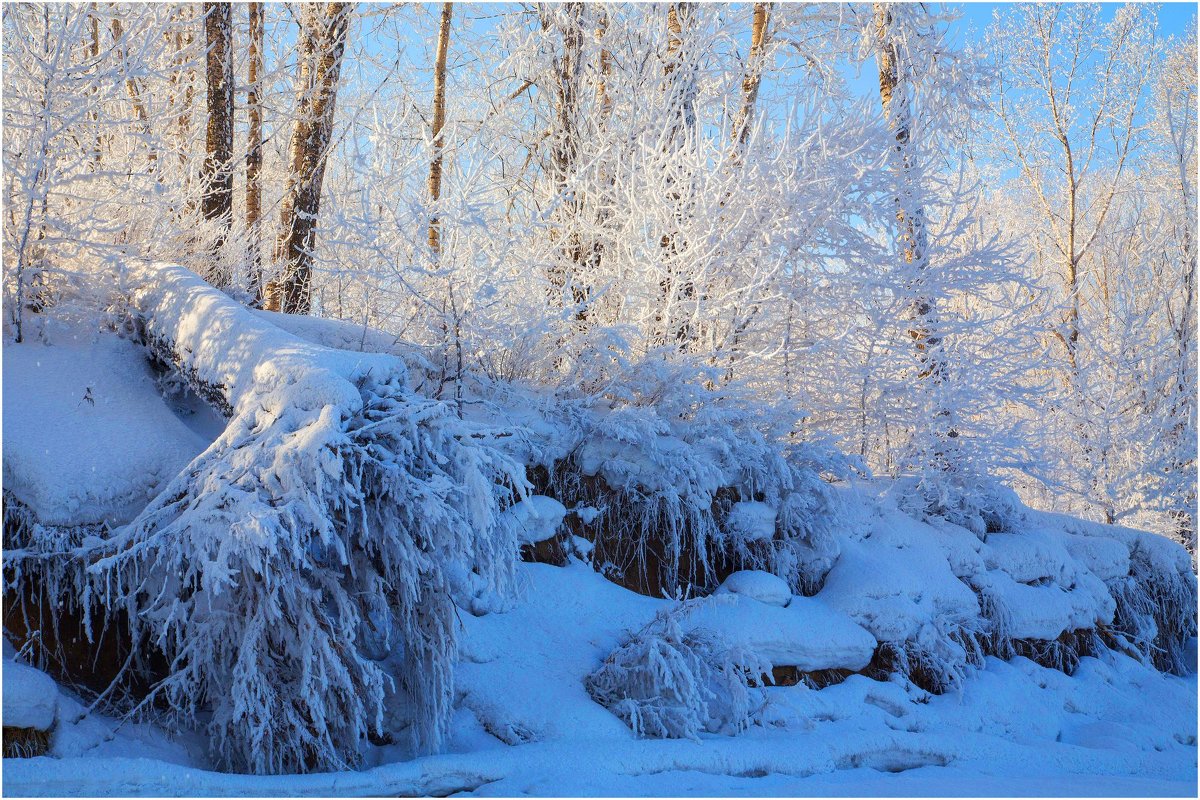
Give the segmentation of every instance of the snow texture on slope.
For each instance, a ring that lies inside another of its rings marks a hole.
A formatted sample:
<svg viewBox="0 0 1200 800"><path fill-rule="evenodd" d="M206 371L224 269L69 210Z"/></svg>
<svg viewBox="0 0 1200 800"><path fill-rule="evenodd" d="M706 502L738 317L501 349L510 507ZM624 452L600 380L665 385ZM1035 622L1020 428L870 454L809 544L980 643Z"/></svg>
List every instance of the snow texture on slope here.
<svg viewBox="0 0 1200 800"><path fill-rule="evenodd" d="M177 473L210 444L211 438L172 412L159 393L142 348L127 340L106 334L98 337L65 337L52 345L33 341L5 344L3 364L4 489L31 509L40 523L48 525L120 524L128 521Z"/></svg>

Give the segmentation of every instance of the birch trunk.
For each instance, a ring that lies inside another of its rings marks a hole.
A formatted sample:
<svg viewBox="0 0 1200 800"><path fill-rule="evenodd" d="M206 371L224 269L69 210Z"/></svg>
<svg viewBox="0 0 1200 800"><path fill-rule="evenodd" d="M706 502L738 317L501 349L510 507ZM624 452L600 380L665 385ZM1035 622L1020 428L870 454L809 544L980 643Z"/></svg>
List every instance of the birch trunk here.
<svg viewBox="0 0 1200 800"><path fill-rule="evenodd" d="M437 206L440 199L443 169L443 133L446 111L445 103L446 67L453 9L453 2L443 3L437 43L434 79L434 99L432 129L433 155L431 160L428 182L429 200L434 211L430 219L428 231L428 244L435 258L440 255L440 222L437 212Z"/></svg>

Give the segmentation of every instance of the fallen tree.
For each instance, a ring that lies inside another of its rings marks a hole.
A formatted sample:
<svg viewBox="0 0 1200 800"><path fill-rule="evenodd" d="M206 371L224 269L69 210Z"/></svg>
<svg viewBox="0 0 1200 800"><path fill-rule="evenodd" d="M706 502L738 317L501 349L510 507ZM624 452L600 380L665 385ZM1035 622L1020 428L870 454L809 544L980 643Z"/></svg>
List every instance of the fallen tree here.
<svg viewBox="0 0 1200 800"><path fill-rule="evenodd" d="M407 733L416 751L434 750L446 732L453 697L451 672L455 657L454 576L468 574L504 591L512 577L517 543L500 512L526 488L523 469L490 443L490 433L461 421L447 405L417 397L405 388L403 365L390 356L334 350L296 339L176 265L134 264L126 274L129 315L149 348L230 418L222 435L178 475L131 523L74 551L88 563L84 601L128 627L129 640L150 642L164 654L168 667L141 704L159 703L184 725L207 720L213 757L225 769L258 773L328 770L355 766L365 736ZM385 706L399 708L407 731L384 731Z"/></svg>

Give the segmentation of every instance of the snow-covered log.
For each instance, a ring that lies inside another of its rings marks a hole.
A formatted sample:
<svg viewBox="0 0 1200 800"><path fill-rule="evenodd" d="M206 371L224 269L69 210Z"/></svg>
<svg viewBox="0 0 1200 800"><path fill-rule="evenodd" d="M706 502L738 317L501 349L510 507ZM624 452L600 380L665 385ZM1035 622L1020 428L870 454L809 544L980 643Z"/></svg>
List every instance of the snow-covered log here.
<svg viewBox="0 0 1200 800"><path fill-rule="evenodd" d="M516 549L514 533L500 516L509 501L525 489L524 470L491 445L487 431L465 424L444 404L418 398L404 388L404 366L394 357L326 348L292 337L176 265L135 264L127 271L129 307L150 347L230 417L224 433L181 472L135 520L89 552L97 602L111 612L125 611L134 640L146 637L165 653L170 669L151 694L189 724L207 716L214 758L227 769L260 773L334 769L354 765L368 732L381 733L385 702L412 709L408 731L416 750L433 750L443 738L451 709L455 635L452 575L471 574L502 590L511 578Z"/></svg>

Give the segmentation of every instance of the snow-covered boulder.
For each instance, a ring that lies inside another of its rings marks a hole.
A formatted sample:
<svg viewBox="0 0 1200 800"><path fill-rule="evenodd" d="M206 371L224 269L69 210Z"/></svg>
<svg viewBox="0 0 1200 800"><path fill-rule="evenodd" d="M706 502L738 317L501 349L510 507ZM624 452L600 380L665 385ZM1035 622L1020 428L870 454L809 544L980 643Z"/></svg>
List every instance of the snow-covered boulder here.
<svg viewBox="0 0 1200 800"><path fill-rule="evenodd" d="M863 668L870 662L876 643L874 637L848 617L815 598L795 597L786 608L765 604L738 594L712 596L696 606L680 621L684 630L700 632L713 640L748 650L774 666L793 666L803 672L839 668L854 671Z"/></svg>
<svg viewBox="0 0 1200 800"><path fill-rule="evenodd" d="M27 665L6 659L3 664L3 725L8 727L48 731L54 726L58 696L58 689L54 680L43 672Z"/></svg>
<svg viewBox="0 0 1200 800"><path fill-rule="evenodd" d="M1064 532L1060 535L1066 549L1077 562L1100 580L1107 581L1127 576L1130 571L1130 561L1129 548L1119 540L1095 536L1086 536Z"/></svg>
<svg viewBox="0 0 1200 800"><path fill-rule="evenodd" d="M955 576L939 547L921 536L905 536L892 542L875 535L862 542L846 544L838 561L827 577L824 587L816 597L862 626L880 641L903 642L914 639L927 624L943 619L964 621L978 619L980 611L974 592Z"/></svg>
<svg viewBox="0 0 1200 800"><path fill-rule="evenodd" d="M786 581L771 573L759 570L743 570L734 573L727 577L716 591L715 594L738 594L769 605L784 607L792 600L792 594Z"/></svg>
<svg viewBox="0 0 1200 800"><path fill-rule="evenodd" d="M558 532L567 510L560 502L550 497L539 495L532 495L516 503L504 513L504 520L515 529L517 539L520 544L533 544L553 538Z"/></svg>
<svg viewBox="0 0 1200 800"><path fill-rule="evenodd" d="M1073 586L1067 588L1053 582L1038 586L1017 582L1004 572L994 571L977 579L982 590L987 593L1002 610L1004 631L1010 639L1054 640L1064 633L1112 623L1116 603L1104 583L1086 571L1080 572Z"/></svg>
<svg viewBox="0 0 1200 800"><path fill-rule="evenodd" d="M1055 537L1041 531L1031 530L1015 533L994 533L989 535L983 549L983 554L989 569L1002 571L1019 583L1033 583L1039 581L1052 581L1061 585L1071 585L1075 579L1076 563L1059 537Z"/></svg>
<svg viewBox="0 0 1200 800"><path fill-rule="evenodd" d="M205 448L220 429L206 430L203 424L216 418L204 408L186 419L174 413L163 400L142 348L128 340L106 334L57 339L52 345L34 341L5 345L3 363L3 483L5 492L29 509L40 525L73 526L106 523L113 526L127 522L171 479Z"/></svg>

